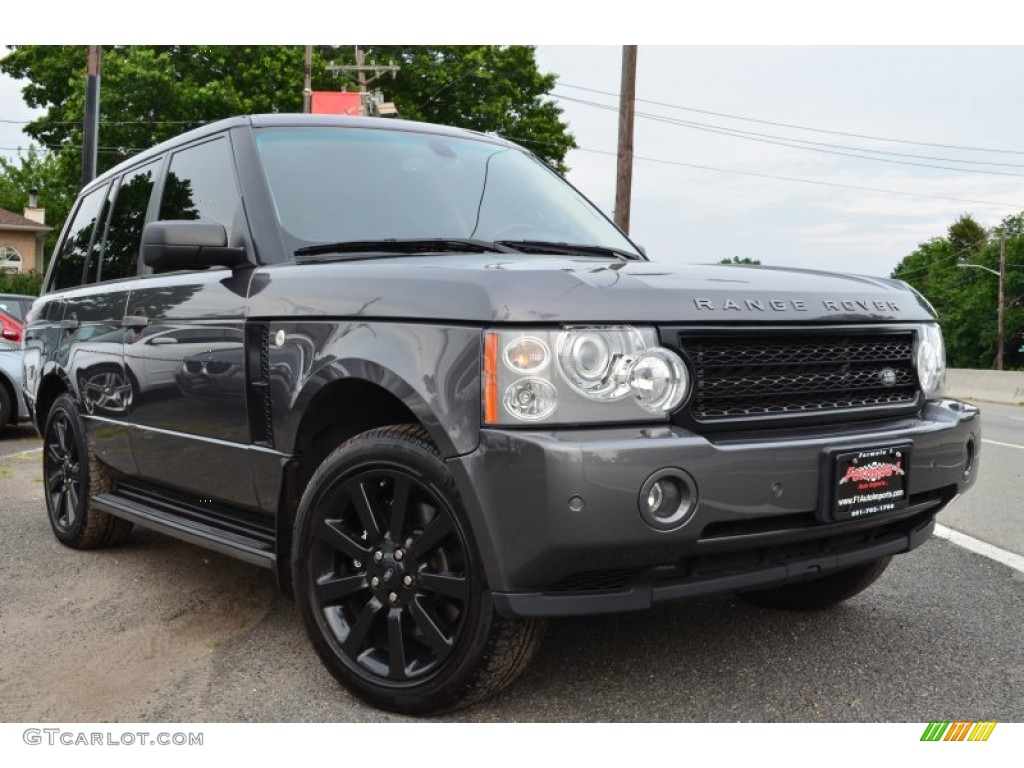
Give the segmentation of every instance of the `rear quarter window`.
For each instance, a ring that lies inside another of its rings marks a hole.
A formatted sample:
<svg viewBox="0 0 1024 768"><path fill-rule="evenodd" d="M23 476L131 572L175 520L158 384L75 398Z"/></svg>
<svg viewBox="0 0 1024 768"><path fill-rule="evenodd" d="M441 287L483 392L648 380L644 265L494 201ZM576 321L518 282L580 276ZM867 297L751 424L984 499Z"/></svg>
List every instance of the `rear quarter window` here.
<svg viewBox="0 0 1024 768"><path fill-rule="evenodd" d="M98 250L97 228L103 217L108 186L107 184L90 192L81 199L73 219L61 244L56 258L50 283L49 290L60 290L81 285L84 279L85 267L92 249Z"/></svg>

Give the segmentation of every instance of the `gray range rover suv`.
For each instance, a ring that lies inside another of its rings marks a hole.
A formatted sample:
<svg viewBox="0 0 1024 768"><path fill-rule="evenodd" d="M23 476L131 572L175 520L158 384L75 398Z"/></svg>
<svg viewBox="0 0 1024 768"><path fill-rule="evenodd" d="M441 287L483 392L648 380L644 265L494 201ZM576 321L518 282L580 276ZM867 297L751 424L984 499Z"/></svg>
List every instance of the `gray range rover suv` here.
<svg viewBox="0 0 1024 768"><path fill-rule="evenodd" d="M27 320L24 361L26 398L45 443L43 466L48 516L57 539L73 549L117 545L136 523L271 569L298 604L313 645L332 674L354 694L379 707L407 713L437 712L470 704L510 683L535 653L548 617L645 609L665 601L732 591L765 607L814 610L846 600L876 580L891 559L928 539L938 511L974 482L981 427L974 407L944 398L944 345L930 305L900 281L792 269L671 265L651 260L588 201L527 151L499 138L444 127L388 120L275 115L237 118L212 124L139 154L85 187L61 235L41 296Z"/></svg>

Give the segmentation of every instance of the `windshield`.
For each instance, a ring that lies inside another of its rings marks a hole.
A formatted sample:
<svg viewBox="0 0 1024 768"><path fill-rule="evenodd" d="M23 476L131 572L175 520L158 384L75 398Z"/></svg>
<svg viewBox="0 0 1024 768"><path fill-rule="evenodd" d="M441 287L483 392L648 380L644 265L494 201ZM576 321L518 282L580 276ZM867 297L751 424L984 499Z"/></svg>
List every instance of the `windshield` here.
<svg viewBox="0 0 1024 768"><path fill-rule="evenodd" d="M542 162L522 150L484 141L409 131L322 127L260 129L257 143L281 227L301 245L332 242L413 238L456 238L486 241L535 241L595 245L637 254L636 248L598 210Z"/></svg>

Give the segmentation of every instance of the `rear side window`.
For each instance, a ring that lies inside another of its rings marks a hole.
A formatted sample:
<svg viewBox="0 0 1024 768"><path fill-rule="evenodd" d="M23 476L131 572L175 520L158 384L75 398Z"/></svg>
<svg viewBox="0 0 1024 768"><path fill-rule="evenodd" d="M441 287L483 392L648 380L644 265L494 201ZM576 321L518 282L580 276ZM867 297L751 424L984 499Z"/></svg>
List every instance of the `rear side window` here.
<svg viewBox="0 0 1024 768"><path fill-rule="evenodd" d="M0 297L0 311L4 312L19 322L23 322L24 318L24 313L22 309L22 305L17 300Z"/></svg>
<svg viewBox="0 0 1024 768"><path fill-rule="evenodd" d="M232 225L240 204L240 200L230 145L226 137L215 140L181 150L172 156L162 197L159 216L160 220L195 220L223 224L230 238Z"/></svg>
<svg viewBox="0 0 1024 768"><path fill-rule="evenodd" d="M124 175L116 194L101 258L89 267L91 280L98 282L119 279L137 274L138 262L142 232L159 162L156 161Z"/></svg>
<svg viewBox="0 0 1024 768"><path fill-rule="evenodd" d="M84 271L91 249L98 249L98 239L94 237L97 229L97 222L102 220L101 209L105 209L106 194L108 187L104 186L92 191L82 199L56 259L50 290L58 290L77 286L83 283Z"/></svg>

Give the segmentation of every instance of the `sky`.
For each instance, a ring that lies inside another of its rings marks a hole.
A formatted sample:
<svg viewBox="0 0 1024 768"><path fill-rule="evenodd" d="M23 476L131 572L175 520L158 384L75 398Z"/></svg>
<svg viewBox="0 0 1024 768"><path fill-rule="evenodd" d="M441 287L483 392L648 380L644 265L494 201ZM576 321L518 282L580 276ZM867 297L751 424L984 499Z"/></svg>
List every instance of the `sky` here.
<svg viewBox="0 0 1024 768"><path fill-rule="evenodd" d="M1000 45L922 45L920 36L909 45L789 45L776 42L845 38L776 28L762 34L738 33L725 16L706 35L661 33L649 18L638 29L595 26L590 39L612 43L627 35L639 40L631 235L656 262L704 263L734 256L754 258L765 264L886 275L922 242L943 235L957 217L968 212L986 227L1024 209L1024 101L1018 94L1024 76L1024 47ZM580 148L567 155L568 180L611 216L614 203L621 45L562 45L581 34L512 21L507 34L526 44L554 38L551 44L537 44L538 67L559 77L553 93ZM17 123L33 116L21 100L20 84L0 76L0 156L10 158L28 142ZM960 35L955 19L931 40L985 41L965 22ZM861 31L852 40L910 40L893 16L890 33ZM434 42L494 42L469 27L452 37L447 28ZM765 41L773 45L692 44L687 35L700 42ZM258 32L233 42L268 42ZM687 44L663 44L666 36ZM872 2L851 7L872 10Z"/></svg>
<svg viewBox="0 0 1024 768"><path fill-rule="evenodd" d="M764 263L886 275L920 243L943 235L957 217L967 212L986 227L1024 209L1024 101L1013 95L1024 78L1024 47L805 47L639 46L630 234L656 259L676 262L713 261L732 256L756 258ZM611 212L614 202L618 115L616 110L621 79L621 47L540 47L537 56L542 69L560 75L555 92L580 149L570 153L568 178L600 207Z"/></svg>

